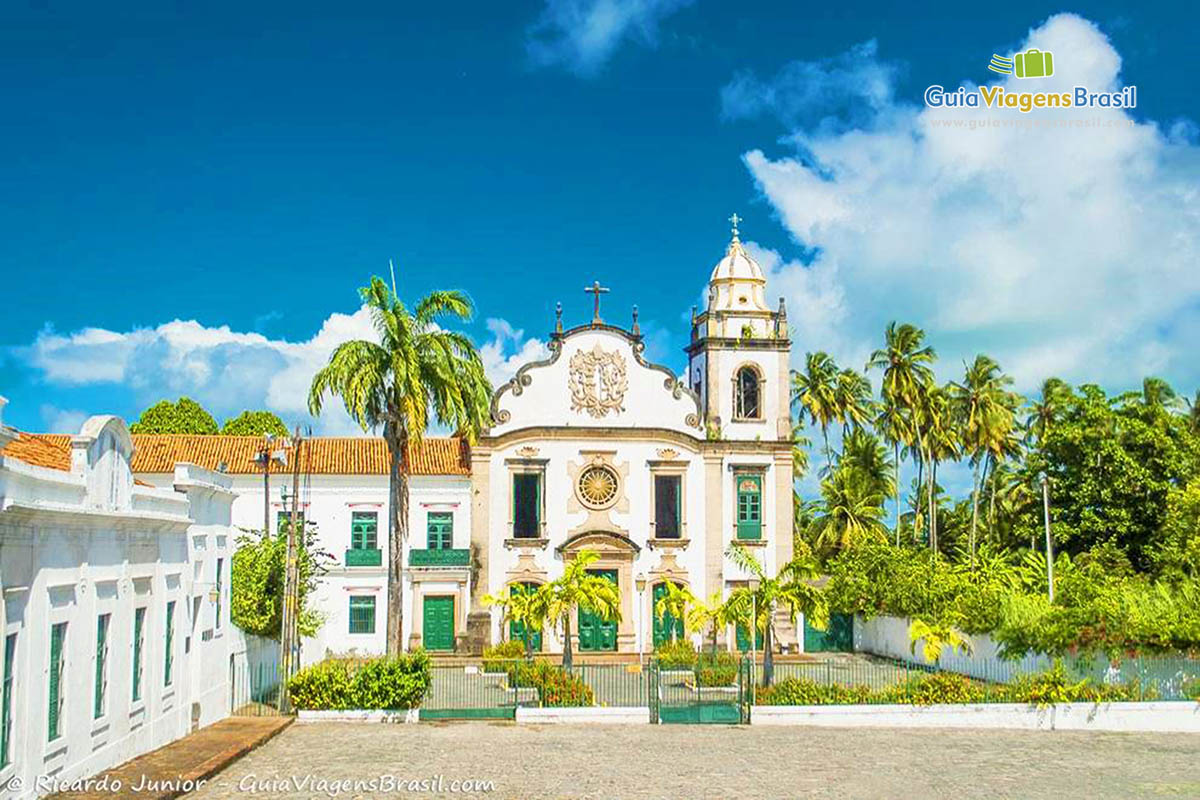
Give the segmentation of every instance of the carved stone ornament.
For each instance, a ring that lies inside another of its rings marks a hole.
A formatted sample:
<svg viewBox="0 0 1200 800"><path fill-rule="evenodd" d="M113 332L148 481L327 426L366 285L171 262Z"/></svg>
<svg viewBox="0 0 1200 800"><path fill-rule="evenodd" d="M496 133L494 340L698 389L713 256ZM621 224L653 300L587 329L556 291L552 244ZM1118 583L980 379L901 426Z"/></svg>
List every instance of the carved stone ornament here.
<svg viewBox="0 0 1200 800"><path fill-rule="evenodd" d="M679 454L677 450L670 448L657 449L658 457L663 460L675 460Z"/></svg>
<svg viewBox="0 0 1200 800"><path fill-rule="evenodd" d="M579 350L570 358L568 383L573 411L585 411L594 418L602 418L610 412L619 413L625 411L623 403L628 384L625 360L618 351L606 352L598 344L590 351Z"/></svg>
<svg viewBox="0 0 1200 800"><path fill-rule="evenodd" d="M539 448L531 446L525 446L516 450L517 455L523 458L533 458L537 456L539 452Z"/></svg>

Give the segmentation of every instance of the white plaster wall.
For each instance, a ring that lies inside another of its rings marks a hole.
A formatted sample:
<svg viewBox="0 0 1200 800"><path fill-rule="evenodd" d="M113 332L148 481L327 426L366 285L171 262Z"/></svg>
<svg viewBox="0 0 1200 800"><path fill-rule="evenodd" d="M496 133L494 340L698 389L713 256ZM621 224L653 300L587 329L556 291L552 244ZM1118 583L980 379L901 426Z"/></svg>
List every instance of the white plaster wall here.
<svg viewBox="0 0 1200 800"><path fill-rule="evenodd" d="M994 679L999 675L1045 671L1051 666L1051 659L1044 655L1031 653L1016 661L1006 661L999 656L1000 647L986 634L969 635L973 653L966 655L946 649L938 662L939 668L981 679ZM919 645L914 654L909 636L909 619L890 616L877 616L867 620L857 614L854 620L854 650L883 656L914 664L928 664Z"/></svg>
<svg viewBox="0 0 1200 800"><path fill-rule="evenodd" d="M12 763L0 771L0 786L19 775L27 788L15 796L34 797L39 775L68 779L89 775L170 742L189 731L193 718L205 725L228 714L227 641L221 632L202 642L198 632L215 623L206 575L218 556L228 558L230 498L220 476L200 470L189 473L190 486L184 491L140 487L129 493L114 492L104 481L130 484L127 452L88 453L106 468L101 476L37 469L11 459L0 462L0 614L4 635L17 634L14 670ZM48 742L49 646L51 625L66 622L60 738ZM94 717L97 616L110 613L106 702L102 716ZM142 698L132 700L134 608L146 607ZM165 683L166 605L175 600L172 681ZM223 630L228 631L228 582L222 602ZM99 438L112 448L115 437Z"/></svg>
<svg viewBox="0 0 1200 800"><path fill-rule="evenodd" d="M511 414L510 420L493 426L492 435L500 436L510 431L537 426L600 428L657 427L703 436L702 429L685 424L688 415L699 415L696 402L689 393L681 392L677 398L664 384L675 377L658 370L642 367L637 363L630 340L625 336L610 330L585 328L562 339L562 353L552 365L530 368L523 376L528 382L517 396L512 389L505 390L500 397L499 410ZM593 417L586 412L572 410L569 386L569 366L571 358L581 350L590 352L596 345L606 352L618 351L625 360L628 385L624 398L624 411L611 411L602 417Z"/></svg>

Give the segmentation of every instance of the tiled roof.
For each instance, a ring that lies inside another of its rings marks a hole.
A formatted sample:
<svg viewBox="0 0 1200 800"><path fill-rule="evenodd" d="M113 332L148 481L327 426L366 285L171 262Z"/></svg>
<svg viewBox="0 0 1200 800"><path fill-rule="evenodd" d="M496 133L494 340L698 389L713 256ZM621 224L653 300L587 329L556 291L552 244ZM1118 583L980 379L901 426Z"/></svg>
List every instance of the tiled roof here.
<svg viewBox="0 0 1200 800"><path fill-rule="evenodd" d="M216 469L223 463L228 474L260 474L261 469L254 459L264 442L263 437L251 436L134 434L132 468L135 473L170 473L178 462L192 463L207 469ZM313 474L387 475L389 469L389 457L384 439L377 437L315 437L304 441L302 471ZM412 475L469 475L468 451L465 442L459 438L425 437L419 446L409 446L407 457ZM70 435L21 433L20 438L7 446L4 454L31 464L64 470L70 467ZM291 453L288 449L289 466L272 463L271 472L277 474L291 472Z"/></svg>
<svg viewBox="0 0 1200 800"><path fill-rule="evenodd" d="M70 471L70 436L55 434L33 434L21 432L18 439L9 443L2 451L3 456L14 458L30 465L64 471Z"/></svg>
<svg viewBox="0 0 1200 800"><path fill-rule="evenodd" d="M134 449L133 470L138 473L171 473L176 462L186 462L210 469L216 469L223 463L228 474L260 474L262 469L254 460L264 443L263 437L253 436L137 434L133 436ZM315 437L306 440L301 455L301 471L312 474L385 475L389 472L389 457L384 439L377 437ZM457 438L425 438L419 447L409 449L410 475L467 475L469 470L465 444ZM290 473L292 453L288 448L288 466L272 463L271 473Z"/></svg>

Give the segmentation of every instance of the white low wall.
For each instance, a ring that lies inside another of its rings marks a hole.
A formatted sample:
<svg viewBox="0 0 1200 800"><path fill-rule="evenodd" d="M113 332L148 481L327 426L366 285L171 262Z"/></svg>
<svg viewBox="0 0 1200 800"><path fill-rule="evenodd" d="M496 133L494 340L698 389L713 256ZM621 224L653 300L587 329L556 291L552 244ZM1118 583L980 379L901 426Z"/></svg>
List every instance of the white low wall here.
<svg viewBox="0 0 1200 800"><path fill-rule="evenodd" d="M1051 659L1044 655L1031 653L1016 661L1005 661L999 657L1000 646L985 634L968 635L972 648L971 655L963 655L946 647L938 663L938 668L985 680L1019 672L1040 672L1052 667ZM909 619L890 616L878 616L867 620L856 614L854 621L853 645L855 651L869 653L919 665L928 665L919 645L913 654L909 633Z"/></svg>
<svg viewBox="0 0 1200 800"><path fill-rule="evenodd" d="M944 728L1110 731L1121 732L1173 732L1200 733L1200 704L1192 702L1145 702L1100 704L1076 703L1039 708L1021 704L953 705L912 706L898 705L753 706L751 716L751 725L793 725L839 727Z"/></svg>
<svg viewBox="0 0 1200 800"><path fill-rule="evenodd" d="M649 720L649 707L579 707L549 708L517 707L515 720L519 723L575 723L598 724L647 724Z"/></svg>
<svg viewBox="0 0 1200 800"><path fill-rule="evenodd" d="M419 722L419 709L408 709L406 710L301 710L297 712L297 723L332 722L386 723L398 724Z"/></svg>

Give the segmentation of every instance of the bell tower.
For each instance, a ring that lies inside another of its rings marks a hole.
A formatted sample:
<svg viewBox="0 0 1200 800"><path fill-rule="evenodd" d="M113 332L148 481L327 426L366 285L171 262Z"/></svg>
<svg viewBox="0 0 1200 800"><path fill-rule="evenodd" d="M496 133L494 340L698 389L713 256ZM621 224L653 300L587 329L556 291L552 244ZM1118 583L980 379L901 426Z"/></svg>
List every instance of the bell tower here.
<svg viewBox="0 0 1200 800"><path fill-rule="evenodd" d="M738 225L742 220L735 213L730 219L733 233L725 255L713 269L708 283L707 308L698 315L693 309L691 341L686 350L689 358L688 385L700 395L710 437L737 440L788 440L791 436L789 397L789 364L790 344L784 300L780 298L777 310L772 311L766 301L766 279L761 268L740 242Z"/></svg>

